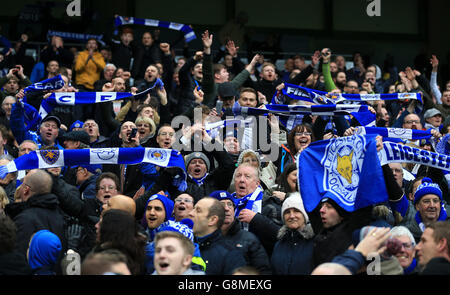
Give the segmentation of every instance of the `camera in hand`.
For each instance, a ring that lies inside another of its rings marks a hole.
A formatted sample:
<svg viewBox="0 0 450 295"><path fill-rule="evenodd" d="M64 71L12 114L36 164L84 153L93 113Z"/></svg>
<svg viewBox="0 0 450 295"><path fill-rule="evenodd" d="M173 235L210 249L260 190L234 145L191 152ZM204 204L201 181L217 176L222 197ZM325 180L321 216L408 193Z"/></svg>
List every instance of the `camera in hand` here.
<svg viewBox="0 0 450 295"><path fill-rule="evenodd" d="M134 137L136 137L137 132L137 128L133 128L128 139L129 142L131 142Z"/></svg>

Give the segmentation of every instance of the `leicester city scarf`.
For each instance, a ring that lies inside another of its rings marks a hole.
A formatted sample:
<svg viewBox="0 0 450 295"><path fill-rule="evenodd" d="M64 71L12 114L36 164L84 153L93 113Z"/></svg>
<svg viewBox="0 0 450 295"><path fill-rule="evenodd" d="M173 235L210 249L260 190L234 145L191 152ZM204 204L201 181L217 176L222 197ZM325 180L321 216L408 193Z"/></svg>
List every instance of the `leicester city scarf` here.
<svg viewBox="0 0 450 295"><path fill-rule="evenodd" d="M412 163L419 164L432 167L446 171L450 171L450 156L412 147L407 145L399 144L392 142L383 142L383 148L378 154L380 161L382 165L390 163L401 162Z"/></svg>
<svg viewBox="0 0 450 295"><path fill-rule="evenodd" d="M106 42L102 42L103 34L98 35L92 34L78 33L70 32L66 32L49 30L47 33L47 39L50 40L52 36L58 36L64 39L69 40L77 41L86 42L90 39L94 39L104 46Z"/></svg>
<svg viewBox="0 0 450 295"><path fill-rule="evenodd" d="M376 145L376 135L359 136L360 134L351 136L313 142L302 152L296 162L298 170L298 181L305 208L309 212L313 211L323 198L333 199L343 209L350 212L375 204L386 202L388 197L382 170L377 154Z"/></svg>
<svg viewBox="0 0 450 295"><path fill-rule="evenodd" d="M63 87L65 83L61 76L62 75L59 75L52 78L46 79L39 82L37 82L28 86L24 89L25 94L28 92L34 92L51 90L55 90L59 89ZM26 95L24 99L26 103Z"/></svg>
<svg viewBox="0 0 450 295"><path fill-rule="evenodd" d="M60 150L43 150L33 151L14 160L3 166L0 166L0 178L4 178L7 174L21 170L40 169L44 169L56 167L101 164L127 164L150 163L163 167L176 167L180 168L182 172L174 177L173 183L180 191L184 191L187 187L185 165L183 157L179 152L175 150L155 148L146 148L139 147L135 148L102 148L82 149Z"/></svg>
<svg viewBox="0 0 450 295"><path fill-rule="evenodd" d="M39 112L42 118L44 118L58 105L67 105L71 106L83 104L88 104L99 103L118 100L133 97L136 99L148 94L151 90L157 86L161 88L165 85L163 83L158 77L154 84L149 88L139 93L135 94L130 93L126 92L54 92L47 98L42 101Z"/></svg>
<svg viewBox="0 0 450 295"><path fill-rule="evenodd" d="M266 115L270 113L277 115L287 116L298 115L309 115L332 116L345 115L352 114L359 123L364 126L370 126L375 124L376 119L376 115L369 111L368 106L364 105L350 105L346 104L334 105L327 104L323 105L287 105L271 104L265 105L265 108L242 107L236 102L232 108L234 115L253 115L255 116Z"/></svg>
<svg viewBox="0 0 450 295"><path fill-rule="evenodd" d="M236 205L235 216L238 217L240 212L244 209L248 209L252 211L257 213L261 213L262 207L263 190L259 185L254 192L245 196L241 198L236 197L236 193L232 194L233 201Z"/></svg>
<svg viewBox="0 0 450 295"><path fill-rule="evenodd" d="M145 19L132 17L128 17L116 16L114 24L116 28L115 34L117 34L117 27L124 25L142 25L146 26L155 27L166 28L183 32L185 40L187 43L197 38L192 28L188 25L182 24L177 23L151 19Z"/></svg>
<svg viewBox="0 0 450 295"><path fill-rule="evenodd" d="M31 130L36 130L40 123L42 119L37 110L32 106L22 101L18 101L18 105L19 104L23 107L24 111L24 117L25 129L26 131Z"/></svg>
<svg viewBox="0 0 450 295"><path fill-rule="evenodd" d="M437 153L446 155L450 155L450 134L446 134L436 145L435 149ZM450 191L450 171L443 171L445 177L447 181L447 184Z"/></svg>
<svg viewBox="0 0 450 295"><path fill-rule="evenodd" d="M399 100L414 99L418 101L420 105L423 105L421 93L403 93L381 94L352 94L330 93L295 85L291 84L285 83L285 87L280 91L274 94L272 100L272 104L282 104L286 103L284 96L297 100L303 100L318 104L356 103L364 105L367 101L382 100Z"/></svg>
<svg viewBox="0 0 450 295"><path fill-rule="evenodd" d="M429 139L432 135L431 130L421 130L411 129L397 128L375 127L357 127L357 131L356 134L362 135L369 134L373 134L380 135L383 137L410 140Z"/></svg>

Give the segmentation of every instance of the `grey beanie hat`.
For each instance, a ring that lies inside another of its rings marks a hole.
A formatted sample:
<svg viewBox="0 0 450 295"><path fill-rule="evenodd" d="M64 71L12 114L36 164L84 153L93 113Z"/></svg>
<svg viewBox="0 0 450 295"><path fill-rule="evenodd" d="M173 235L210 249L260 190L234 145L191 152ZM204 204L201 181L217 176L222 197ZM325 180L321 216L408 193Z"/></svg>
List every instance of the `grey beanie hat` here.
<svg viewBox="0 0 450 295"><path fill-rule="evenodd" d="M210 169L210 162L208 158L204 153L200 152L194 152L185 156L185 160L186 170L189 165L190 162L195 159L202 159L205 163L207 167L207 171L211 170Z"/></svg>

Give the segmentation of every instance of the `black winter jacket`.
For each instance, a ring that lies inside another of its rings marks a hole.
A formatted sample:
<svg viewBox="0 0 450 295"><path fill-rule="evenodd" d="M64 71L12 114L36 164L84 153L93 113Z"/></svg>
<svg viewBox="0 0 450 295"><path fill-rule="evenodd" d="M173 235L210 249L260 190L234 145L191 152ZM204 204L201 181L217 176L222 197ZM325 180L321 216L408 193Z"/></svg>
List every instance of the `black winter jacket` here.
<svg viewBox="0 0 450 295"><path fill-rule="evenodd" d="M241 251L243 255L247 262L247 265L255 267L259 272L261 274L271 274L270 262L267 253L258 238L252 233L242 229L239 220L235 219L233 223L224 237L227 241L228 240L233 243L235 247Z"/></svg>
<svg viewBox="0 0 450 295"><path fill-rule="evenodd" d="M64 229L64 220L63 213L58 206L58 199L56 195L49 193L51 194L33 195L27 201L22 204L20 203L13 203L6 206L5 211L15 222L17 229L17 234L16 249L21 253L26 255L26 254L31 236L36 232L40 230L46 229L57 235L60 239L62 244L62 249L65 250L67 246ZM19 210L10 210L19 207Z"/></svg>
<svg viewBox="0 0 450 295"><path fill-rule="evenodd" d="M224 238L220 230L218 230L203 238L197 239L199 246L201 255L206 264L206 275L231 275L235 269L246 265L245 259L240 251L234 247L232 243Z"/></svg>
<svg viewBox="0 0 450 295"><path fill-rule="evenodd" d="M280 229L278 237L279 241L275 244L271 259L272 270L275 275L309 275L313 269L313 233L311 225L307 225L303 230L292 230L284 226Z"/></svg>
<svg viewBox="0 0 450 295"><path fill-rule="evenodd" d="M26 257L22 254L15 251L7 253L0 254L0 275L31 275L32 273L31 267L29 266Z"/></svg>

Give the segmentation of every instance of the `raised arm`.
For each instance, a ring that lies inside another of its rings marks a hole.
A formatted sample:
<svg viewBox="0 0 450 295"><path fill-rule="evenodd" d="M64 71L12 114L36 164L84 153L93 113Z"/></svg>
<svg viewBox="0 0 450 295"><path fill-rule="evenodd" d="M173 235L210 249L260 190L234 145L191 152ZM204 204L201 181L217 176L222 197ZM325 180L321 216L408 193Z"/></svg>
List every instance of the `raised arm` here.
<svg viewBox="0 0 450 295"><path fill-rule="evenodd" d="M430 62L432 66L432 70L431 74L430 83L431 92L435 97L437 101L437 104L442 104L441 96L442 96L437 84L437 73L438 69L439 61L436 56L437 55L432 55L432 57L430 60Z"/></svg>

